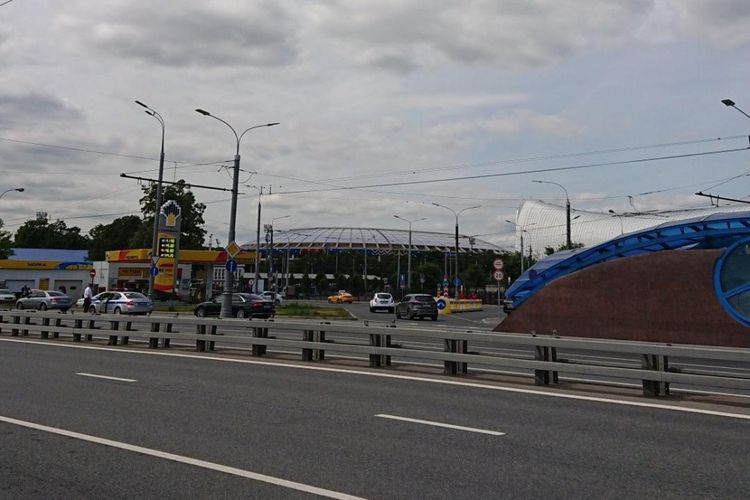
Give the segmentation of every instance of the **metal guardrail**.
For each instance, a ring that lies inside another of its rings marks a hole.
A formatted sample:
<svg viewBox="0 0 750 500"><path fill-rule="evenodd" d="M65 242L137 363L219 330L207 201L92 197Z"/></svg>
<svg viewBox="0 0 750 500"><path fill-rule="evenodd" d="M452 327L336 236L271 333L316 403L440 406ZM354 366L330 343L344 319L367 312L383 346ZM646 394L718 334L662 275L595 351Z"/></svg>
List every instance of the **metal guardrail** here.
<svg viewBox="0 0 750 500"><path fill-rule="evenodd" d="M750 377L708 372L695 373L669 367L670 357L750 363L750 349L744 349L596 339L461 330L416 328L389 323L366 321L360 323L298 320L260 320L197 318L192 317L99 315L18 310L0 310L0 335L23 336L38 335L43 339L71 337L74 342L92 342L96 339L105 339L109 345L127 345L132 338L147 341L149 348L168 348L172 340L194 342L198 351L216 350L218 345L227 350L241 346L249 349L252 356L269 355L269 349L299 349L303 361L325 360L326 352L368 355L370 367L389 367L395 358L406 364L416 359L444 362L444 373L451 375L468 374L469 365L496 368L513 368L533 370L535 383L540 386L559 382L559 373L600 376L641 381L644 395L653 396L668 394L670 383L750 390ZM605 360L581 362L558 357L558 349L629 354L637 355L641 361L627 364L609 362ZM489 347L511 346L527 347L533 359L476 350ZM398 342L408 339L435 340L442 342L443 349L404 347ZM282 339L268 334L275 332L300 332L300 339ZM355 341L326 338L333 332L355 337Z"/></svg>

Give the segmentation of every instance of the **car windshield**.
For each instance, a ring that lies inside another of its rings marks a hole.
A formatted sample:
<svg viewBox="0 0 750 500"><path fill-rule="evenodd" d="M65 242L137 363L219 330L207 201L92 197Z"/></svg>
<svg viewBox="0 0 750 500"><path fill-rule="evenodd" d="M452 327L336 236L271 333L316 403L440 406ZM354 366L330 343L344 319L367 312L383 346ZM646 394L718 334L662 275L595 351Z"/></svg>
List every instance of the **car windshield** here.
<svg viewBox="0 0 750 500"><path fill-rule="evenodd" d="M427 303L434 302L434 298L428 295L416 295L413 299L419 302Z"/></svg>
<svg viewBox="0 0 750 500"><path fill-rule="evenodd" d="M64 296L64 294L60 292L54 291L49 291L46 293L50 296Z"/></svg>
<svg viewBox="0 0 750 500"><path fill-rule="evenodd" d="M0 294L11 294L14 292L12 292L8 289L0 289Z"/></svg>
<svg viewBox="0 0 750 500"><path fill-rule="evenodd" d="M142 294L138 292L124 292L123 294L126 298L133 299L146 299L145 295Z"/></svg>
<svg viewBox="0 0 750 500"><path fill-rule="evenodd" d="M381 299L390 299L392 298L390 294L384 293L378 293L377 295L376 293L376 298Z"/></svg>

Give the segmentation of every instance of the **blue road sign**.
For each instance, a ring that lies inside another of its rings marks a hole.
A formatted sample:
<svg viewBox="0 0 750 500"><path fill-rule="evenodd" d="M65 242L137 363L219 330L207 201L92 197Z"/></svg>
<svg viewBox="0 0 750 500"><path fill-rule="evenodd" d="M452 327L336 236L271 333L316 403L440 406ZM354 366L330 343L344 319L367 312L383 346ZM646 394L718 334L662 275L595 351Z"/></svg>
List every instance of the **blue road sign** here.
<svg viewBox="0 0 750 500"><path fill-rule="evenodd" d="M234 259L229 259L226 264L225 266L226 270L232 273L236 271L237 269L237 263Z"/></svg>
<svg viewBox="0 0 750 500"><path fill-rule="evenodd" d="M445 300L441 299L439 299L436 301L436 305L439 310L441 310L445 309L446 305L446 304Z"/></svg>
<svg viewBox="0 0 750 500"><path fill-rule="evenodd" d="M399 285L402 289L406 287L406 278L404 274L400 274L399 279Z"/></svg>
<svg viewBox="0 0 750 500"><path fill-rule="evenodd" d="M453 282L454 286L458 287L462 285L462 282L460 278L459 277L455 277Z"/></svg>
<svg viewBox="0 0 750 500"><path fill-rule="evenodd" d="M153 265L150 269L150 275L154 277L158 275L159 274L159 270L158 267L154 266Z"/></svg>

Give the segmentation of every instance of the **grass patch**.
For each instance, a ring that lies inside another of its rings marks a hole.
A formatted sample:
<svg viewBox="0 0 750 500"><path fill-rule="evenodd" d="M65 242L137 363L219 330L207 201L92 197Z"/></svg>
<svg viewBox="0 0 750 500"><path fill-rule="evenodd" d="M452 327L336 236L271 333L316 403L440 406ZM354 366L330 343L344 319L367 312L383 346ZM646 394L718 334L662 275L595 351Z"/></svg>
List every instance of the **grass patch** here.
<svg viewBox="0 0 750 500"><path fill-rule="evenodd" d="M353 319L350 313L343 307L335 307L317 306L305 304L291 303L276 306L276 316L312 317L331 318L346 319Z"/></svg>

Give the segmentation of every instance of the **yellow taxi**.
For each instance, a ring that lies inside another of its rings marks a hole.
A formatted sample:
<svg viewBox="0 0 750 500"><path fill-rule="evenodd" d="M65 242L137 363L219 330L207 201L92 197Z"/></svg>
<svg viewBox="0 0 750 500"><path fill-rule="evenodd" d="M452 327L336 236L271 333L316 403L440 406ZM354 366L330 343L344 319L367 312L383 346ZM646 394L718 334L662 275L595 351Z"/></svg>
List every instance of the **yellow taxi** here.
<svg viewBox="0 0 750 500"><path fill-rule="evenodd" d="M353 298L351 294L343 290L339 290L336 294L329 296L327 300L330 303L349 303L349 304L353 303Z"/></svg>

